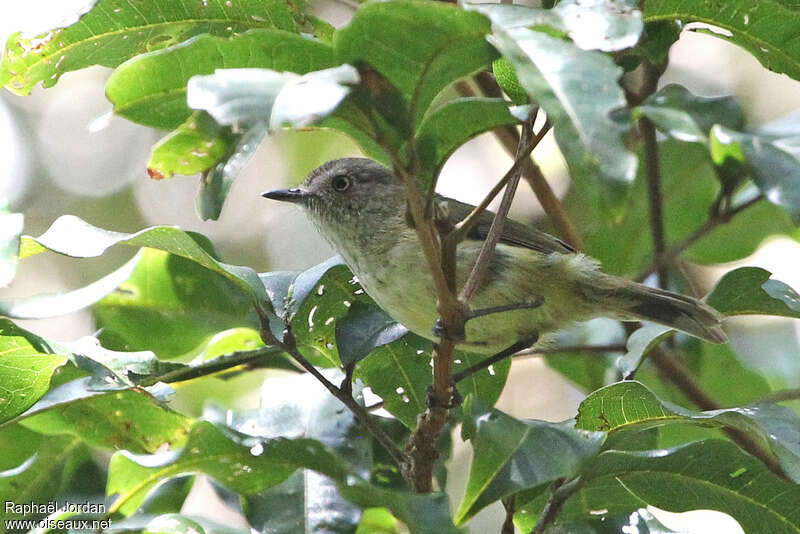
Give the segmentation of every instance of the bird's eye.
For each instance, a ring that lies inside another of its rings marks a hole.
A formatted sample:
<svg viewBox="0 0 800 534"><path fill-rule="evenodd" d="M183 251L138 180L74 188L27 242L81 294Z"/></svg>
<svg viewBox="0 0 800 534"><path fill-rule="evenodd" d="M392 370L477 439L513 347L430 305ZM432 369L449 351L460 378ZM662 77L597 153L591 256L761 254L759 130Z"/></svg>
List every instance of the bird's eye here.
<svg viewBox="0 0 800 534"><path fill-rule="evenodd" d="M338 175L333 178L332 182L332 186L335 190L339 192L343 192L349 189L351 185L351 181L349 177L345 175Z"/></svg>

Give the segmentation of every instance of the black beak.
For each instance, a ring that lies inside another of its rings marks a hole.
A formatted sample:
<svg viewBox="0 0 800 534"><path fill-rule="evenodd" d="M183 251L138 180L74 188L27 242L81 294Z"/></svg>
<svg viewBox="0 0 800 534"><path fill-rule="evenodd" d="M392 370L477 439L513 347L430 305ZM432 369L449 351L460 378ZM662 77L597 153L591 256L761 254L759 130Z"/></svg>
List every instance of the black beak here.
<svg viewBox="0 0 800 534"><path fill-rule="evenodd" d="M303 203L307 200L309 193L298 188L292 188L294 189L275 190L262 193L262 197L274 200L296 203Z"/></svg>

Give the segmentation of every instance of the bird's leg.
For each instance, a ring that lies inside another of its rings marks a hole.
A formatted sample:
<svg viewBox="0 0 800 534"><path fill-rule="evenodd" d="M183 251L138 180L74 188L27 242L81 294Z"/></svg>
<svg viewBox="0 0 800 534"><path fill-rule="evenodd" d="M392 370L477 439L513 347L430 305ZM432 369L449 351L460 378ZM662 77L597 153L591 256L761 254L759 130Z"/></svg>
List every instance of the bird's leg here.
<svg viewBox="0 0 800 534"><path fill-rule="evenodd" d="M493 355L462 371L453 374L453 382L457 383L479 371L488 367L500 361L534 345L539 338L538 331L522 338L507 348Z"/></svg>
<svg viewBox="0 0 800 534"><path fill-rule="evenodd" d="M355 365L355 363L351 363L344 367L345 377L340 385L339 389L344 393L352 396L352 382Z"/></svg>
<svg viewBox="0 0 800 534"><path fill-rule="evenodd" d="M525 309L535 309L541 306L544 302L544 298L537 296L526 301L493 307L486 308L475 310L471 310L467 316L465 323L472 319L492 314ZM437 318L433 330L434 335L441 338L445 337L447 333L442 322L441 318ZM454 339L457 341L464 341L463 331L460 336Z"/></svg>

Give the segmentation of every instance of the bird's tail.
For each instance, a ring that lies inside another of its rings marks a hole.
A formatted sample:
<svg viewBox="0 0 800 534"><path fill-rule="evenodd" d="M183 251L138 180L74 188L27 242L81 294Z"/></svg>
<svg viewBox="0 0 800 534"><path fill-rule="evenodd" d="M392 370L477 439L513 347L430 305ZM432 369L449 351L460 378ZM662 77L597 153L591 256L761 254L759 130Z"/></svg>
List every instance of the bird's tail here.
<svg viewBox="0 0 800 534"><path fill-rule="evenodd" d="M727 336L721 327L722 315L706 303L694 298L628 281L617 277L605 275L604 283L599 285L606 286L601 290L604 307L614 312L622 319L651 321L677 329L702 339L718 343L727 342Z"/></svg>

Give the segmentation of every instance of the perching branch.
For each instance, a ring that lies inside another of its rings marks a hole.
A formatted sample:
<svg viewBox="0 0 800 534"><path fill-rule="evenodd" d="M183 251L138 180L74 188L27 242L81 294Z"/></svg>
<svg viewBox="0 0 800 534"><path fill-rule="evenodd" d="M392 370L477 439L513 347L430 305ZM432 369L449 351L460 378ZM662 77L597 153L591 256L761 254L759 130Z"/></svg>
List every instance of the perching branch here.
<svg viewBox="0 0 800 534"><path fill-rule="evenodd" d="M569 480L559 479L554 482L551 487L551 495L544 507L539 520L531 532L531 534L544 534L555 521L560 513L566 500L579 490L582 484L582 479L580 477Z"/></svg>

